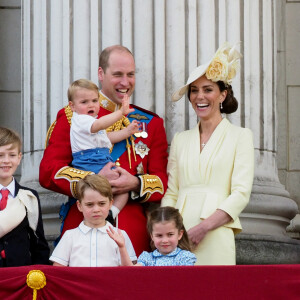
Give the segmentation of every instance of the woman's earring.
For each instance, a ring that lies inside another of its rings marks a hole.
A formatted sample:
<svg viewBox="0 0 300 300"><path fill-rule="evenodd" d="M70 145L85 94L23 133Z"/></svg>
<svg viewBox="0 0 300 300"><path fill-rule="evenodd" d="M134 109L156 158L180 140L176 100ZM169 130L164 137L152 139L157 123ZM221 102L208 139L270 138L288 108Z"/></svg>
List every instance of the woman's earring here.
<svg viewBox="0 0 300 300"><path fill-rule="evenodd" d="M220 110L222 110L223 109L222 102L220 104Z"/></svg>

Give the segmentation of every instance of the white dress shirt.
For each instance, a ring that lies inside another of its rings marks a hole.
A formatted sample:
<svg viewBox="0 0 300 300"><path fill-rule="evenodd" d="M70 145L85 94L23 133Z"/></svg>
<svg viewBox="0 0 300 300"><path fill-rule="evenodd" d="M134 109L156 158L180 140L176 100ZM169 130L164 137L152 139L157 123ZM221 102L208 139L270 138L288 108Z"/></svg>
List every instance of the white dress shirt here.
<svg viewBox="0 0 300 300"><path fill-rule="evenodd" d="M119 248L115 241L110 238L106 230L111 226L114 230L118 230L106 221L106 225L100 228L91 228L87 226L82 222L77 228L71 230L67 230L54 250L50 259L51 261L56 262L65 266L82 267L118 266L120 266L121 262ZM131 260L138 260L131 242L126 232L121 230L124 237L127 250Z"/></svg>
<svg viewBox="0 0 300 300"><path fill-rule="evenodd" d="M0 184L0 189L1 191L4 187L4 189L8 189L9 191L8 198L8 202L10 198L11 199L15 197L15 180L13 176L13 179L9 185L7 186L6 187ZM1 193L0 196L1 199L0 200L1 203L2 197Z"/></svg>
<svg viewBox="0 0 300 300"><path fill-rule="evenodd" d="M91 128L96 119L90 115L78 114L74 111L71 121L70 137L72 152L73 153L89 149L100 148L111 148L112 145L107 135L105 130L101 130L96 133L91 133Z"/></svg>

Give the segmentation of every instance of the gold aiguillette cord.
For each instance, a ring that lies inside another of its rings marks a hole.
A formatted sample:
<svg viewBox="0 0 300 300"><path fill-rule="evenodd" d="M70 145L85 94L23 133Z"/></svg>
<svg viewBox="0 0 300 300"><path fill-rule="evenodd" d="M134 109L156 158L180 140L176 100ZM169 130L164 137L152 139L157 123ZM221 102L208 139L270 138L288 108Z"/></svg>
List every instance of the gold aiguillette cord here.
<svg viewBox="0 0 300 300"><path fill-rule="evenodd" d="M130 147L131 147L129 143L128 138L126 140L126 146L128 154L129 166L131 170L131 151Z"/></svg>
<svg viewBox="0 0 300 300"><path fill-rule="evenodd" d="M130 138L132 146L133 154L134 156L134 160L137 161L136 158L135 145L134 138L131 134Z"/></svg>
<svg viewBox="0 0 300 300"><path fill-rule="evenodd" d="M108 132L117 131L122 129L128 126L130 123L129 119L127 117L123 116L123 118L105 130ZM130 169L132 168L131 165L131 147L128 138L126 140L126 145L128 156L129 163ZM134 137L132 136L130 136L130 140L132 145L132 149L135 161L136 161L136 155L135 148ZM110 150L110 154L112 152L113 146L112 147Z"/></svg>

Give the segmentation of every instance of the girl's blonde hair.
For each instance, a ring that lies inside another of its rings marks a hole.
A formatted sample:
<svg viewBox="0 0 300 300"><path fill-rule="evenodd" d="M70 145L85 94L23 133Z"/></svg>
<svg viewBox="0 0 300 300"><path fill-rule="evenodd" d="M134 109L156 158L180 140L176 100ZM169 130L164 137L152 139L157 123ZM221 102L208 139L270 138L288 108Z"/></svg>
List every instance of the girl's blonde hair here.
<svg viewBox="0 0 300 300"><path fill-rule="evenodd" d="M191 250L191 248L189 239L187 233L183 224L183 219L178 209L168 206L164 207L160 207L151 212L150 213L148 217L147 226L148 231L150 235L152 235L153 229L153 225L157 223L164 222L174 222L176 227L179 231L183 230L183 235L181 239L180 239L178 243L178 247L184 250L192 251ZM155 250L155 247L153 241L151 241L151 246L152 250Z"/></svg>

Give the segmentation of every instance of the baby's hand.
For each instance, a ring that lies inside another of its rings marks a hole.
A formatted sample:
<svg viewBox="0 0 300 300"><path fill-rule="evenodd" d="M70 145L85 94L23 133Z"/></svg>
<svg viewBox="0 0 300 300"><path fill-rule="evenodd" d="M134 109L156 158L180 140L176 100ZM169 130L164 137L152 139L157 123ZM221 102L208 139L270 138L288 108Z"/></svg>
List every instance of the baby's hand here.
<svg viewBox="0 0 300 300"><path fill-rule="evenodd" d="M115 241L119 248L121 248L125 246L125 239L120 229L118 229L118 232L114 231L112 227L109 227L109 229L107 229L107 232L110 237L111 238Z"/></svg>
<svg viewBox="0 0 300 300"><path fill-rule="evenodd" d="M125 94L122 100L122 107L120 109L123 115L125 115L129 114L129 113L134 111L134 109L129 107L129 98L127 94Z"/></svg>
<svg viewBox="0 0 300 300"><path fill-rule="evenodd" d="M140 122L139 122L135 120L133 120L127 127L128 133L131 135L135 133L140 132Z"/></svg>

